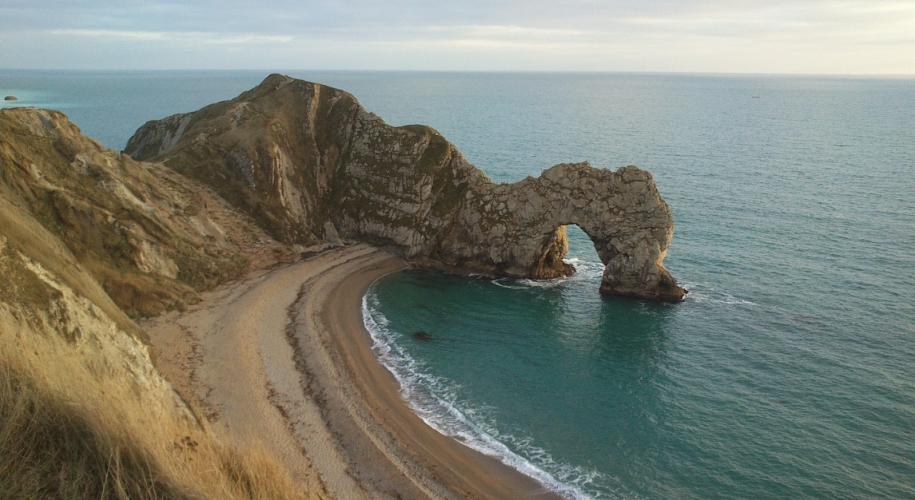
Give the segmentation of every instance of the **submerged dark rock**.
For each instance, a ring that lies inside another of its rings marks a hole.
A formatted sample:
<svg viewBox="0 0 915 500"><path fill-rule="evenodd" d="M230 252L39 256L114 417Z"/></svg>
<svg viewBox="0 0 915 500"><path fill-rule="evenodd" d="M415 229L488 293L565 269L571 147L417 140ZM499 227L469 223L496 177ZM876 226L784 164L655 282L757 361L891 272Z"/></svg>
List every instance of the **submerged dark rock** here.
<svg viewBox="0 0 915 500"><path fill-rule="evenodd" d="M353 95L337 89L275 74L233 100L217 103L192 113L175 115L143 125L130 140L125 150L136 159L159 161L212 187L235 206L247 212L276 237L284 242L309 243L335 238L368 242L393 248L414 264L460 273L529 278L554 278L574 272L562 259L569 247L564 226L577 223L590 237L605 267L600 289L601 293L670 301L682 300L685 292L662 265L674 232L671 211L660 195L651 174L631 165L615 171L595 168L587 163L561 164L514 184L495 184L434 129L419 125L393 127L360 106Z"/></svg>
<svg viewBox="0 0 915 500"><path fill-rule="evenodd" d="M429 333L425 331L417 331L413 333L413 337L417 340L422 341L429 341L433 339L433 336Z"/></svg>

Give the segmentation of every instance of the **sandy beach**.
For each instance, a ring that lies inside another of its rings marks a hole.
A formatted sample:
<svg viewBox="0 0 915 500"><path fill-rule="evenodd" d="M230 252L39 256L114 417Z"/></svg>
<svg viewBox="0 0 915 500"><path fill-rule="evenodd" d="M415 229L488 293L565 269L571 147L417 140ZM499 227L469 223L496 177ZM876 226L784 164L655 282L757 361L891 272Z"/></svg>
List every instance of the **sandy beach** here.
<svg viewBox="0 0 915 500"><path fill-rule="evenodd" d="M376 359L362 319L361 302L367 288L378 278L407 266L403 261L382 250L361 244L328 249L297 262L262 270L205 294L202 302L182 312L173 312L145 322L159 369L195 409L242 446L262 446L275 454L303 486L320 497L345 498L547 498L556 497L534 480L438 432L421 420L401 398L397 381Z"/></svg>

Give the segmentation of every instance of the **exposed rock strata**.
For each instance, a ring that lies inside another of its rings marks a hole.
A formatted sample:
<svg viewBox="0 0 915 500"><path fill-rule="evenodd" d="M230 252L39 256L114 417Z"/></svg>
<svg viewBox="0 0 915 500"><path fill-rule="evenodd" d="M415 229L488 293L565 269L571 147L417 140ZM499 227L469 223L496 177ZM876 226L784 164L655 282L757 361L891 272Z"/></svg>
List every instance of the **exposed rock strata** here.
<svg viewBox="0 0 915 500"><path fill-rule="evenodd" d="M67 368L80 363L99 380L115 380L133 391L145 411L152 415L174 414L190 417L189 413L170 385L160 375L152 364L144 334L116 305L93 277L55 234L48 230L27 211L0 196L0 275L3 281L0 287L0 370L8 359L15 359L18 366L28 365L39 366L56 363L60 359ZM0 144L6 137L0 136Z"/></svg>
<svg viewBox="0 0 915 500"><path fill-rule="evenodd" d="M170 412L184 408L169 385L153 367L143 333L112 298L102 285L114 273L113 269L99 263L97 259L110 259L108 266L118 265L130 257L129 245L113 244L122 241L114 235L125 235L105 216L113 213L100 207L116 198L112 194L104 195L105 188L92 189L91 184L107 177L102 172L113 172L103 160L100 166L93 161L72 163L77 155L88 160L101 160L105 158L99 146L85 138L59 113L30 109L0 110L0 321L0 360L13 359L38 365L55 362L55 356L67 357L68 362L82 363L100 379L120 380L133 387L149 413ZM142 283L142 274L136 265L120 274L120 282ZM97 175L81 182L91 164L98 168ZM158 289L152 285L147 293L156 294Z"/></svg>
<svg viewBox="0 0 915 500"><path fill-rule="evenodd" d="M145 164L106 149L85 136L61 113L38 109L20 108L0 110L0 197L22 210L63 242L75 258L104 288L119 307L134 316L152 315L196 300L198 291L239 275L257 255L251 251L281 254L285 250L249 219L241 215L205 186L157 164Z"/></svg>
<svg viewBox="0 0 915 500"><path fill-rule="evenodd" d="M673 219L650 174L631 165L615 171L594 168L586 163L556 165L537 177L512 184L494 184L436 131L424 126L393 127L362 108L352 95L333 88L273 74L256 87L232 100L211 105L193 113L181 114L145 124L129 141L126 151L137 159L161 162L212 187L234 205L250 214L278 239L288 242L308 242L339 237L395 247L414 263L458 272L520 277L549 278L567 274L572 270L562 259L568 247L563 226L577 223L591 238L605 267L601 293L664 300L681 300L685 294L662 264L672 237Z"/></svg>

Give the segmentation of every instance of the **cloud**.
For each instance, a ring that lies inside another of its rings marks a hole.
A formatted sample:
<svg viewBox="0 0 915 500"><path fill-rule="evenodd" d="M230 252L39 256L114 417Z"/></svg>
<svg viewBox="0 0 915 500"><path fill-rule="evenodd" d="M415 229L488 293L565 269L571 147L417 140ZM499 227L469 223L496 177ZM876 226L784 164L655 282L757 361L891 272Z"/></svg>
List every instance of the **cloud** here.
<svg viewBox="0 0 915 500"><path fill-rule="evenodd" d="M264 35L247 33L233 34L210 32L182 32L148 31L111 30L95 29L62 29L48 31L52 35L66 37L76 37L100 39L109 39L141 41L147 42L152 41L192 43L199 43L215 45L248 44L282 44L294 42L295 37L286 35Z"/></svg>
<svg viewBox="0 0 915 500"><path fill-rule="evenodd" d="M915 73L915 1L886 0L529 0L467 0L433 3L423 0L347 0L262 0L256 3L242 0L149 1L133 0L1 0L0 11L0 67L56 67L61 64L108 68L179 67L183 68L310 67L356 69L453 69L715 71L866 73Z"/></svg>
<svg viewBox="0 0 915 500"><path fill-rule="evenodd" d="M110 30L70 29L63 29L61 30L50 30L49 33L53 35L69 37L70 36L77 37L100 38L122 39L133 40L160 40L166 38L167 33L163 32L139 31Z"/></svg>
<svg viewBox="0 0 915 500"><path fill-rule="evenodd" d="M577 37L588 33L588 31L576 29L547 28L531 26L505 25L442 25L429 27L426 31L447 33L464 38L519 38L528 39L535 38L540 39L550 37Z"/></svg>

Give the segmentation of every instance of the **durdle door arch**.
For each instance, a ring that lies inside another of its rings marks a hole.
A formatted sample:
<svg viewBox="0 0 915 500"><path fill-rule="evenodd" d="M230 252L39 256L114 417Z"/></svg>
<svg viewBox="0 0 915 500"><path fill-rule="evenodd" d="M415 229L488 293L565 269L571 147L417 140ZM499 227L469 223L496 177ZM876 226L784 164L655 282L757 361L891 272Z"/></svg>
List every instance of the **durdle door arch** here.
<svg viewBox="0 0 915 500"><path fill-rule="evenodd" d="M470 244L482 249L477 255L502 274L534 278L553 278L567 274L571 271L563 259L568 250L567 225L575 224L589 236L605 268L600 289L603 294L628 296L665 301L681 301L686 294L662 265L672 238L673 222L669 208L660 196L650 173L632 166L613 171L595 168L586 163L555 165L536 178L529 178L514 184L492 184L468 200L463 218L466 223L489 221L485 224L478 224L479 230L468 232L477 240Z"/></svg>
<svg viewBox="0 0 915 500"><path fill-rule="evenodd" d="M660 195L651 174L632 165L613 171L582 163L554 165L539 176L508 184L495 183L465 159L459 150L434 129L420 125L393 127L363 108L354 96L338 89L275 74L234 99L144 124L128 142L127 153L138 159L161 162L208 185L255 220L278 240L289 243L311 243L330 238L379 244L394 249L414 264L453 272L550 279L571 272L562 259L568 248L564 225L576 224L589 235L605 267L600 289L601 293L668 301L681 301L685 293L662 265L674 231L670 209Z"/></svg>

